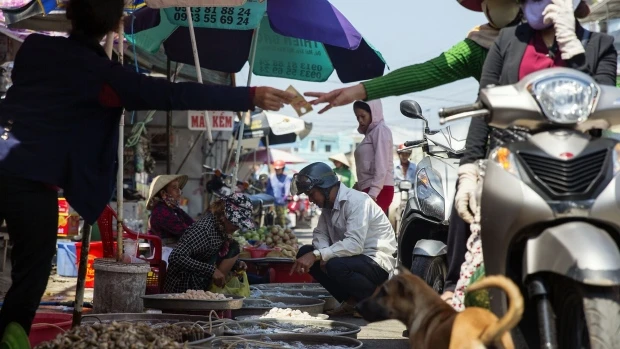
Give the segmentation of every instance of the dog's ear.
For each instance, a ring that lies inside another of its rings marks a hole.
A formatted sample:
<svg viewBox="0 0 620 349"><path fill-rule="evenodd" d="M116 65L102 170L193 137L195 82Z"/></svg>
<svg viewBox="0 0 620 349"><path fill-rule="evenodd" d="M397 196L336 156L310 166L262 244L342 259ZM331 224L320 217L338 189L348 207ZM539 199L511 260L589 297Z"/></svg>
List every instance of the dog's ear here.
<svg viewBox="0 0 620 349"><path fill-rule="evenodd" d="M410 286L410 285L407 278L402 277L402 275L398 275L395 279L397 287L397 291L400 296L406 296L411 293Z"/></svg>

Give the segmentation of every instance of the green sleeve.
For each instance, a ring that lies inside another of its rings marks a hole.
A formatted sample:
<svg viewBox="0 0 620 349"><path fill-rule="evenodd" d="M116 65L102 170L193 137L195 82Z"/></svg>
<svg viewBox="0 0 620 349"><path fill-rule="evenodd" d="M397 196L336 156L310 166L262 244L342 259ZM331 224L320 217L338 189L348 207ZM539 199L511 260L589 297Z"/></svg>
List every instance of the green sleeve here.
<svg viewBox="0 0 620 349"><path fill-rule="evenodd" d="M423 63L411 65L394 71L384 76L367 81L363 83L367 93L367 100L372 100L390 96L396 96L429 89L473 76L476 80L480 79L483 64L487 54L488 50L469 39L465 39L437 57Z"/></svg>

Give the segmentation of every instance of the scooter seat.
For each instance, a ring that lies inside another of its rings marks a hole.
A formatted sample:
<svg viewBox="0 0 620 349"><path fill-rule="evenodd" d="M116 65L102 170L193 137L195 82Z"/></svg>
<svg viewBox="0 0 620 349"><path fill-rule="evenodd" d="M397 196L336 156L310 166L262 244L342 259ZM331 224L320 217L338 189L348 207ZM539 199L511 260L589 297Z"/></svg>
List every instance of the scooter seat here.
<svg viewBox="0 0 620 349"><path fill-rule="evenodd" d="M251 201L254 206L259 205L262 203L263 206L273 206L275 203L275 198L272 196L267 194L261 193L253 195L249 195L249 197Z"/></svg>

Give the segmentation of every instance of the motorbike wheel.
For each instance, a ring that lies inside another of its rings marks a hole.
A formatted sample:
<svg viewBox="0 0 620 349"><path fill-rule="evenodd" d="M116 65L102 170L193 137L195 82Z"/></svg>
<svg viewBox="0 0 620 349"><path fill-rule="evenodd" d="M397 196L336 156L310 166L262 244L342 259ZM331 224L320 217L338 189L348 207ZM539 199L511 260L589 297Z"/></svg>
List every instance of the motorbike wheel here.
<svg viewBox="0 0 620 349"><path fill-rule="evenodd" d="M620 348L620 297L618 288L603 288L582 285L567 279L563 279L554 285L553 292L553 303L557 321L556 325L558 344L558 348L575 349L603 349Z"/></svg>
<svg viewBox="0 0 620 349"><path fill-rule="evenodd" d="M411 271L413 274L418 276L422 279L439 294L442 294L444 289L447 272L447 265L445 256L424 256L414 255L412 262Z"/></svg>

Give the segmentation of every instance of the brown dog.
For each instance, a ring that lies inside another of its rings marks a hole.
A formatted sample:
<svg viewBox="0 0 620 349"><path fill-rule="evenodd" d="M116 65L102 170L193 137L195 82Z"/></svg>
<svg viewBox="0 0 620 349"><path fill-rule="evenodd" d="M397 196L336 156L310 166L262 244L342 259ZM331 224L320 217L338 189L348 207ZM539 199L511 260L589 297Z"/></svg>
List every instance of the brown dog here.
<svg viewBox="0 0 620 349"><path fill-rule="evenodd" d="M411 348L420 349L480 349L493 345L499 348L513 349L514 345L509 331L518 324L523 313L523 298L517 286L510 280L502 276L489 276L469 287L468 292L493 287L501 288L506 292L510 304L506 315L500 319L486 309L471 307L461 312L457 312L420 278L401 268L398 274L385 283L369 298L358 305L358 310L367 321L373 322L391 319L397 319L404 323L409 329Z"/></svg>

